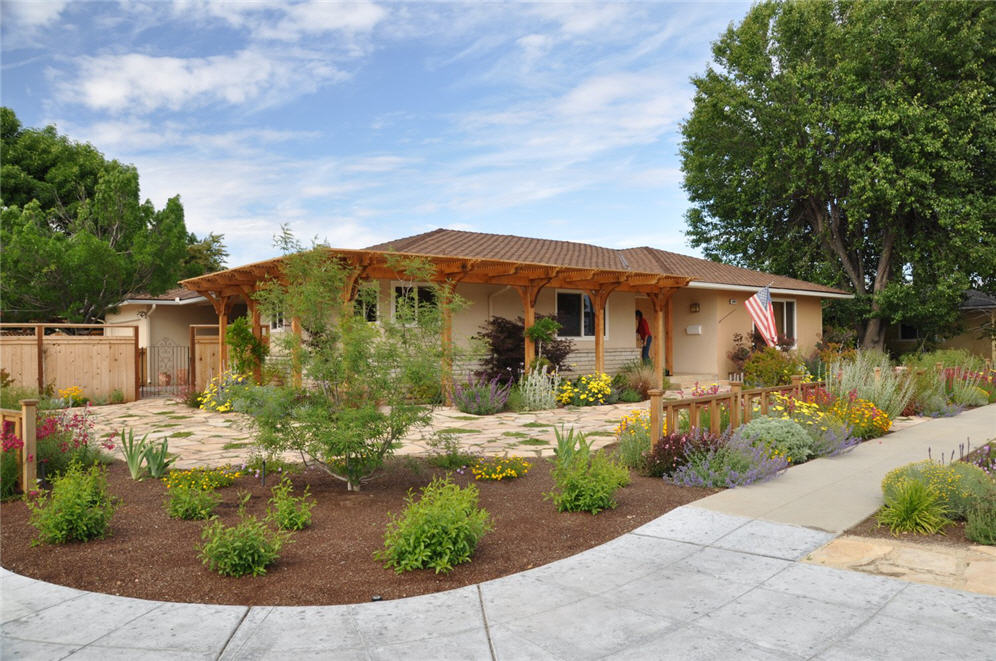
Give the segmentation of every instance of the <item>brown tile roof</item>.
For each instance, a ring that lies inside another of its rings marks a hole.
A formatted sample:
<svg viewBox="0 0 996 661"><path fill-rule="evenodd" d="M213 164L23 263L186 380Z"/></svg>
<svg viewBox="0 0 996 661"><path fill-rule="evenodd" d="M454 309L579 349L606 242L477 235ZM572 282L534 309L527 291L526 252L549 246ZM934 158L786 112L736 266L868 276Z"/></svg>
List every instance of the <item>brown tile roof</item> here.
<svg viewBox="0 0 996 661"><path fill-rule="evenodd" d="M706 283L761 287L770 284L775 288L838 294L848 293L833 288L792 278L771 274L648 247L614 249L574 242L442 229L432 231L371 246L366 249L382 251L390 250L418 254L508 260L585 268L618 269L641 271L690 277L694 280Z"/></svg>

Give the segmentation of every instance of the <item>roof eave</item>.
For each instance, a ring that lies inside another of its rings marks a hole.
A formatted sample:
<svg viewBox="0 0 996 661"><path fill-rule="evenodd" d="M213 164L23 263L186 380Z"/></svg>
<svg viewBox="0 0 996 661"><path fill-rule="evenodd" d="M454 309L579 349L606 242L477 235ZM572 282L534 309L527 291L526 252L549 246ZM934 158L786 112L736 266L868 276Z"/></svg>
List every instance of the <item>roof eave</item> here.
<svg viewBox="0 0 996 661"><path fill-rule="evenodd" d="M855 295L842 292L834 292L786 288L770 287L771 294L818 297L821 298L844 299L853 299ZM762 287L710 282L698 280L693 280L686 285L690 288L700 289L734 291L755 292L761 291Z"/></svg>

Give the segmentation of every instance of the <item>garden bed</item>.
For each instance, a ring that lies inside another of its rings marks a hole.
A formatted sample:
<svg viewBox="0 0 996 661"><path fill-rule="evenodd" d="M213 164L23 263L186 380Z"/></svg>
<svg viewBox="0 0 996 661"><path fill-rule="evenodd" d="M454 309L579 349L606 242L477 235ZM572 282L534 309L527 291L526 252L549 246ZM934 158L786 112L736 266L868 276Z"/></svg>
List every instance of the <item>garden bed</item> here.
<svg viewBox="0 0 996 661"><path fill-rule="evenodd" d="M617 493L618 507L595 516L585 513L561 514L541 495L553 488L549 461L534 461L528 475L508 482L475 481L469 470L452 476L461 485L473 482L480 488L480 504L494 517L495 529L483 538L471 562L442 575L425 570L397 574L371 557L382 545L389 512L400 512L408 489L421 487L445 472L420 459L394 458L376 480L357 493L348 493L343 484L314 469L292 475L296 494L308 485L317 502L312 527L294 534L294 542L285 547L278 561L262 577L226 578L207 570L196 556L203 522L168 519L164 506L166 488L159 480L132 481L124 462L114 461L108 472L111 493L123 503L111 519L111 535L105 539L57 546L30 546L36 530L28 524L28 509L21 500L0 504L0 543L3 549L2 566L21 575L80 589L161 601L254 605L325 605L367 602L376 595L389 600L466 586L543 565L609 541L677 507L717 492L713 489L681 488L633 473L632 483ZM242 477L233 486L217 490L223 500L217 511L225 523L236 523L239 491L252 493L248 513L264 515L274 478L263 488L257 478Z"/></svg>

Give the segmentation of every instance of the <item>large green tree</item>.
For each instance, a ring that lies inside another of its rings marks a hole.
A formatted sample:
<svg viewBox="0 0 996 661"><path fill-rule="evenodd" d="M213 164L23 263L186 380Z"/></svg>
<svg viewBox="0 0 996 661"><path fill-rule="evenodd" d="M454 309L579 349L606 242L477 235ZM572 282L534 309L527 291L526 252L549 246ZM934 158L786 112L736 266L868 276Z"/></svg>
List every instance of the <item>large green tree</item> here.
<svg viewBox="0 0 996 661"><path fill-rule="evenodd" d="M3 250L0 260L0 313L5 321L67 321L90 323L98 321L131 293L159 293L176 285L178 279L217 269L226 255L217 234L201 240L186 231L180 197L172 197L162 209L155 209L150 201L140 202L138 173L134 167L105 159L93 146L76 142L58 134L52 125L42 129L23 128L12 110L0 107L0 154L2 185L0 192L0 240Z"/></svg>
<svg viewBox="0 0 996 661"><path fill-rule="evenodd" d="M713 46L714 64L692 81L697 89L691 114L683 126L682 156L685 188L693 205L687 216L689 238L711 258L846 288L856 294L855 301L838 304L837 316L856 321L864 346L881 346L886 323L912 323L931 333L948 331L957 320L957 305L968 286L992 290L996 273L996 4L961 2L837 2L764 2L753 7L739 25L732 25Z"/></svg>

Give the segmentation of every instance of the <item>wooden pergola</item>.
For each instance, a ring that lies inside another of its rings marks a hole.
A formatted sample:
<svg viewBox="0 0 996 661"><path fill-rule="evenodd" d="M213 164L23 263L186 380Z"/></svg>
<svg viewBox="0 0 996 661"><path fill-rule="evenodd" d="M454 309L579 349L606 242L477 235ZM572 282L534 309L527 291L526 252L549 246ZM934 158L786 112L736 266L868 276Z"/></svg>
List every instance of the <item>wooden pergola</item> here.
<svg viewBox="0 0 996 661"><path fill-rule="evenodd" d="M617 291L643 294L651 301L652 311L649 321L654 338L665 338L664 344L655 340L651 345L656 387L661 386L664 368L673 372L673 352L671 298L675 291L687 285L691 278L660 273L577 267L481 258L324 248L330 257L350 267L348 298L355 297L361 280L401 279L403 275L389 265L408 258L428 261L435 268L430 281L440 284L490 284L514 287L520 295L526 328L535 324L535 307L539 292L545 287L580 290L591 298L594 315L595 368L598 373L604 371L604 308L609 295ZM208 299L219 318L219 373L227 367L227 353L223 329L227 326L232 304L240 298L246 301L255 337L263 336L259 311L253 296L262 281L281 278L282 257L183 280L180 284ZM527 370L535 358L535 343L526 337L525 342L525 366ZM444 321L442 342L448 347L452 342L452 321L447 317ZM292 319L292 332L301 333L299 320Z"/></svg>

